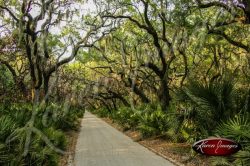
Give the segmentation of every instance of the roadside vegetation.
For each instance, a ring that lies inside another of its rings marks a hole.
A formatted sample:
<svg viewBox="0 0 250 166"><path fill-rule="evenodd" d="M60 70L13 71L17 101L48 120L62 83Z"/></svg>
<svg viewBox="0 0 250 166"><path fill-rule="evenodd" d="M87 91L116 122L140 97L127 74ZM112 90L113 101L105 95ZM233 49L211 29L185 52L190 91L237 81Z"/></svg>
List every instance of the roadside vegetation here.
<svg viewBox="0 0 250 166"><path fill-rule="evenodd" d="M58 105L52 104L46 107L41 105L36 111L35 109L37 115L35 119L35 123L33 128L28 128L28 124L31 122L32 112L32 104L25 104L21 103L17 104L12 103L11 105L1 105L0 110L0 123L1 121L0 130L1 135L0 138L0 165L46 165L50 166L53 165L57 165L60 155L63 155L67 145L67 141L65 137L65 132L71 130L77 130L80 124L78 119L82 117L84 112L80 109L72 107L71 106L70 111L63 110L63 107ZM32 135L32 139L29 145L28 154L24 156L24 152L27 147L25 147L27 135L29 130L33 131Z"/></svg>
<svg viewBox="0 0 250 166"><path fill-rule="evenodd" d="M0 165L58 165L58 157L64 153L67 142L65 135L66 131L76 130L79 126L79 118L83 116L84 110L89 110L103 117L108 117L128 130L136 130L145 138L159 138L174 143L186 143L191 145L198 140L210 137L219 137L228 138L238 142L242 145L242 149L234 155L225 157L207 157L212 165L249 165L250 161L250 32L250 0L92 0L87 1L83 0L72 1L68 0L29 0L25 1L17 0L0 0ZM190 145L190 155L197 155L192 151Z"/></svg>
<svg viewBox="0 0 250 166"><path fill-rule="evenodd" d="M226 157L210 157L208 162L212 165L249 165L249 160L250 122L248 101L246 101L247 91L240 89L235 89L233 80L223 80L221 83L215 82L209 85L203 85L196 81L192 81L180 90L175 93L175 103L172 103L167 112L161 110L160 104L146 104L135 108L127 107L120 107L119 109L107 110L106 108L96 109L91 111L101 117L106 117L112 119L113 122L122 126L124 131L129 130L139 131L143 139L152 137L153 138L157 137L168 142L179 143L185 143L190 144L190 154L191 152L191 146L194 142L205 138L214 137L220 137L234 140L242 144L242 150L232 156ZM197 155L194 152L188 160Z"/></svg>

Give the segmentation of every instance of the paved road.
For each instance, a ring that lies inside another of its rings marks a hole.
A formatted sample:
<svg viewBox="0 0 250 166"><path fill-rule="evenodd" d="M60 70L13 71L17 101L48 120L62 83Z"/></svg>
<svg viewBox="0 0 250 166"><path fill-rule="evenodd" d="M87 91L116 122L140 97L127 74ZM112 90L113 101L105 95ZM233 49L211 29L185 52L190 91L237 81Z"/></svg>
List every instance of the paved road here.
<svg viewBox="0 0 250 166"><path fill-rule="evenodd" d="M75 166L174 166L170 162L155 154L139 144L133 141L128 137L122 133L112 127L105 122L88 112L86 112L83 120L82 121L82 126L77 143L76 147L75 162Z"/></svg>

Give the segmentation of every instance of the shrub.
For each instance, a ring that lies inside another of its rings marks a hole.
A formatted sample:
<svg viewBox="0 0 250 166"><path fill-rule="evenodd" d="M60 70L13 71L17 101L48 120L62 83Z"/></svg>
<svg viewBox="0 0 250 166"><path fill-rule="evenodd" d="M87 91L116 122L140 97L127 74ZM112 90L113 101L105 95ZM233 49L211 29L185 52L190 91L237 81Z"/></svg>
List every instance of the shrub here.
<svg viewBox="0 0 250 166"><path fill-rule="evenodd" d="M4 115L0 117L0 142L4 142L11 133L14 132L14 131L16 128L17 127L16 122L7 115Z"/></svg>
<svg viewBox="0 0 250 166"><path fill-rule="evenodd" d="M125 130L130 129L134 129L138 126L141 114L141 111L136 109L133 109L129 107L122 107L117 110L113 110L111 114L111 118L116 122L122 126L123 126Z"/></svg>
<svg viewBox="0 0 250 166"><path fill-rule="evenodd" d="M43 105L37 109L33 110L31 104L13 104L11 105L1 105L0 108L0 165L6 166L9 165L41 165L50 166L57 165L59 156L58 149L64 150L66 147L66 140L65 135L62 131L76 129L79 124L78 118L83 116L84 110L79 108L71 107L67 110L62 106L54 104L51 104L47 106ZM36 114L34 127L36 128L36 132L33 132L31 135L29 150L26 156L23 156L28 130L27 125L30 121L33 112L31 111L36 111Z"/></svg>
<svg viewBox="0 0 250 166"><path fill-rule="evenodd" d="M102 118L104 117L108 117L112 114L111 113L108 109L104 108L103 108L93 111L92 112L98 115L98 116Z"/></svg>
<svg viewBox="0 0 250 166"><path fill-rule="evenodd" d="M235 82L230 79L222 79L224 80L211 82L207 84L203 84L202 82L198 81L190 80L187 85L176 93L176 97L180 103L179 104L179 114L182 114L182 129L185 129L194 141L195 140L200 139L211 135L213 130L217 126L219 122L224 121L233 116L239 112L237 103L239 104L238 100L239 98L237 94L238 90L235 87Z"/></svg>
<svg viewBox="0 0 250 166"><path fill-rule="evenodd" d="M163 112L159 110L156 111L151 113L152 112L147 112L143 114L142 115L140 119L139 125L138 128L141 133L143 137L148 137L158 135L165 135L169 128L169 122L166 113Z"/></svg>
<svg viewBox="0 0 250 166"><path fill-rule="evenodd" d="M249 165L250 161L250 132L249 134L250 128L250 118L249 114L245 113L247 114L241 114L237 115L234 117L220 124L215 131L215 135L226 138L228 138L240 143L242 146L242 150L241 150L229 158L221 157L213 158L211 159L214 166L215 165L221 165L221 162L228 163L245 166Z"/></svg>

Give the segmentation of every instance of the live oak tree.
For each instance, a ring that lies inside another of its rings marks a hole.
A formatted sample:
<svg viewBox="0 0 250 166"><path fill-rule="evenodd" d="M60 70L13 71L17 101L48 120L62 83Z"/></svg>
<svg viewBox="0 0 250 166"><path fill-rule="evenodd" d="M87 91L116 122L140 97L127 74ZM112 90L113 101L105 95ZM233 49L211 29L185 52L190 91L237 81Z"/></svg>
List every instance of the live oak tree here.
<svg viewBox="0 0 250 166"><path fill-rule="evenodd" d="M105 13L107 14L102 17L107 18L116 19L121 19L129 21L135 25L144 32L150 37L149 41L153 47L152 48L154 53L155 54L151 56L157 57L160 61L156 62L147 61L140 65L144 66L152 70L157 76L160 80L160 85L158 89L158 98L161 104L163 110L167 110L171 100L170 93L169 81L170 77L170 70L172 63L176 58L177 54L180 54L178 50L174 48L181 42L176 42L177 37L181 29L175 29L174 25L177 19L181 19L183 16L183 12L180 18L172 18L169 16L177 11L171 10L171 5L177 5L173 2L161 1L154 1L142 0L138 1L109 1L114 7L110 7L110 10ZM184 54L183 50L181 54Z"/></svg>
<svg viewBox="0 0 250 166"><path fill-rule="evenodd" d="M208 9L212 10L213 9L216 14L216 18L214 19L207 20L207 33L213 35L221 37L230 44L234 47L241 49L246 53L246 56L248 60L248 64L250 61L250 55L249 50L250 52L249 42L249 38L244 36L248 33L249 33L250 13L250 2L246 0L232 1L226 1L222 2L214 1L203 2L202 0L196 0L196 4L199 9L205 13L209 12Z"/></svg>
<svg viewBox="0 0 250 166"><path fill-rule="evenodd" d="M139 57L135 55L135 46L136 44L131 37L129 33L125 32L125 30L123 34L117 31L117 32L112 34L112 35L105 38L101 41L93 49L101 58L105 63L103 66L96 67L96 69L106 69L109 78L111 82L116 82L121 85L125 89L127 89L137 95L143 103L149 103L150 101L146 93L147 88L148 89L146 84L149 80L148 76L147 71L140 67ZM131 23L127 25L131 28Z"/></svg>
<svg viewBox="0 0 250 166"><path fill-rule="evenodd" d="M244 75L244 77L248 77L249 63L249 48L248 44L250 39L246 36L249 32L249 1L217 1L213 0L209 1L196 0L191 2L188 6L191 10L191 14L187 17L188 23L186 26L193 34L191 37L192 41L189 45L188 51L189 59L195 59L192 64L192 68L198 68L190 73L197 73L205 79L205 83L208 76L208 81L213 81L216 79L221 79L230 70L233 75L238 74ZM212 60L210 64L205 63L207 56ZM198 50L194 45L199 45ZM204 70L199 70L202 65ZM201 63L197 64L198 58Z"/></svg>
<svg viewBox="0 0 250 166"><path fill-rule="evenodd" d="M32 101L39 101L40 91L43 90L43 95L46 95L45 99L48 99L49 82L52 74L61 66L73 60L81 48L86 47L90 47L98 40L107 34L109 30L105 20L100 18L97 13L95 19L92 20L91 24L87 24L84 21L86 13L81 16L79 10L76 6L81 6L83 2L79 1L64 0L66 1L49 0L45 1L41 0L20 1L16 0L14 1L3 1L0 3L1 15L6 17L1 19L2 23L8 25L9 31L18 30L19 34L19 42L20 48L24 48L26 53L26 57L29 63L29 68L31 83ZM63 26L68 20L75 24L68 24L67 27ZM79 23L79 16L82 22L76 28L76 19ZM103 26L107 27L104 30L100 30Z"/></svg>
<svg viewBox="0 0 250 166"><path fill-rule="evenodd" d="M138 71L148 72L148 68L154 73L153 76L161 80L154 79L146 87L153 87L164 110L166 110L172 97L170 92L183 86L187 77L196 77L197 72L203 76L196 79L204 79L206 83L218 79L229 70L234 73L239 71L239 64L243 65L242 60L234 61L238 54L247 54L248 46L246 45L248 38L244 37L248 32L247 28L248 6L247 1L241 2L241 1L232 3L212 1L189 1L185 0L175 1L126 1L107 1L111 4L107 5L107 10L103 17L108 18L115 21L119 20L123 21L122 27L118 30L121 34L117 36L114 34L110 36L111 40L107 45L106 49L95 47L104 56L103 60L107 62L106 66L107 71L114 73L120 77L124 84L124 88L135 84L130 79L130 75L123 71L127 70L134 71L135 65L131 68L126 60L132 59L134 62L139 49L141 54L140 65L135 69ZM148 102L147 96L142 93L137 93L137 86L133 86L132 91L142 97L142 102ZM130 40L128 36L131 36L143 42L134 43ZM119 62L121 63L125 62L119 70L116 66ZM113 54L118 54L120 58L112 58ZM134 51L126 45L134 45ZM241 33L237 33L239 29L245 30ZM232 53L235 46L238 50ZM147 77L138 79L144 81ZM103 54L108 50L107 56ZM245 71L243 66L240 71ZM226 55L230 52L230 56ZM156 85L159 81L160 85ZM228 45L227 42L233 46ZM143 36L146 36L145 40Z"/></svg>

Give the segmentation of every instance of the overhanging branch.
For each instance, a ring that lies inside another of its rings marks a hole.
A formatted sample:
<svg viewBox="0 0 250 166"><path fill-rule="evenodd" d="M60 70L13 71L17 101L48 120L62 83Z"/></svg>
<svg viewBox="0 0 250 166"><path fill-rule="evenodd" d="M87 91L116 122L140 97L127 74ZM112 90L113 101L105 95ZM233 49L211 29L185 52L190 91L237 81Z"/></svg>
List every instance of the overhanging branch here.
<svg viewBox="0 0 250 166"><path fill-rule="evenodd" d="M237 47L239 47L247 51L248 53L250 50L249 46L246 45L240 42L236 41L231 38L226 34L225 33L225 32L218 30L210 30L209 29L208 34L214 34L219 35L221 36L231 44Z"/></svg>
<svg viewBox="0 0 250 166"><path fill-rule="evenodd" d="M216 1L215 2L203 3L202 4L201 0L196 0L197 3L199 8L206 8L213 7L214 6L223 8L230 13L232 13L233 12L232 7L229 6L224 3Z"/></svg>
<svg viewBox="0 0 250 166"><path fill-rule="evenodd" d="M9 8L5 7L0 5L0 8L7 11L14 20L15 20L18 24L19 20Z"/></svg>
<svg viewBox="0 0 250 166"><path fill-rule="evenodd" d="M160 78L162 75L162 73L160 69L154 64L150 62L148 62L146 63L141 65L141 67L147 67L154 71L156 75L157 74Z"/></svg>

